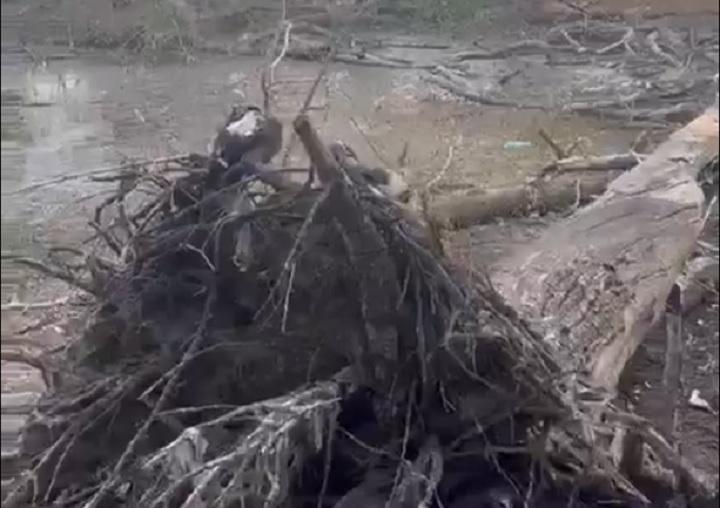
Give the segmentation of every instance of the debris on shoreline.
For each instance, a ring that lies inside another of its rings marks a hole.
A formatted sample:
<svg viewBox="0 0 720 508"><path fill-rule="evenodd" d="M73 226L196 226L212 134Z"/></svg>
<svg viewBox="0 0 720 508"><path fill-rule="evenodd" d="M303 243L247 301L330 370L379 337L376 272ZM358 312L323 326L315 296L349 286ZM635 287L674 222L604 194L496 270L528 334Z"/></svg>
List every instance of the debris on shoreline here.
<svg viewBox="0 0 720 508"><path fill-rule="evenodd" d="M364 169L347 145L326 145L303 113L292 124L311 162L308 182L299 183L270 162L281 146L263 139L273 121L255 107L236 109L227 124L236 135L210 155L175 159L162 166L126 169L100 178L118 181L118 193L98 207L93 221L103 248L85 255L83 275L75 269L56 270L96 299L95 311L84 334L43 360L50 386L23 431L20 453L31 465L17 481L4 506L217 506L418 507L599 505L641 506L648 498L620 470L612 454L612 428L621 423L640 432L645 422L607 402L607 396L564 368L539 334L501 299L485 275L470 272L444 258L428 221L403 206L374 170ZM131 207L134 194L145 196Z"/></svg>

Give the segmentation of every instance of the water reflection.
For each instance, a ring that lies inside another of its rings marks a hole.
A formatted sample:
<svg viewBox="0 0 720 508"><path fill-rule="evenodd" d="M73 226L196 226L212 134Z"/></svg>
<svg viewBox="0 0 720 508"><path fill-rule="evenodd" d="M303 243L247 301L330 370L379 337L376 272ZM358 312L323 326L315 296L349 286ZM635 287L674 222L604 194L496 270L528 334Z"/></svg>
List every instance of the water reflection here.
<svg viewBox="0 0 720 508"><path fill-rule="evenodd" d="M148 158L180 152L203 149L213 130L215 120L223 117L238 84L229 78L234 74L249 75L258 63L247 59L239 67L237 62L211 62L196 66L126 67L98 62L94 59L50 63L46 66L33 66L28 63L2 59L2 152L1 157L2 201L2 252L29 252L42 255L42 244L77 241L87 231L85 221L95 203L84 198L101 190L84 180L72 180L29 194L8 196L7 193L29 184L59 176L119 164L126 156ZM3 299L13 293L23 278L2 263Z"/></svg>
<svg viewBox="0 0 720 508"><path fill-rule="evenodd" d="M91 96L88 81L81 78L71 70L60 73L53 73L41 68L31 70L25 74L23 85L23 115L32 141L26 148L27 152L23 172L25 182L61 174L79 167L91 167L102 165L105 160L105 144L112 141L107 135L113 131L103 118Z"/></svg>
<svg viewBox="0 0 720 508"><path fill-rule="evenodd" d="M34 240L41 239L55 228L64 229L68 224L60 225L57 221L68 204L81 195L81 188L71 183L54 186L42 192L25 195L6 195L31 182L39 181L80 169L105 165L109 159L106 147L111 144L112 127L102 116L88 80L71 69L53 70L43 66L24 67L16 66L2 71L2 137L1 172L3 197L2 202L2 252L25 252L33 246ZM16 290L23 275L3 262L2 271L3 299Z"/></svg>

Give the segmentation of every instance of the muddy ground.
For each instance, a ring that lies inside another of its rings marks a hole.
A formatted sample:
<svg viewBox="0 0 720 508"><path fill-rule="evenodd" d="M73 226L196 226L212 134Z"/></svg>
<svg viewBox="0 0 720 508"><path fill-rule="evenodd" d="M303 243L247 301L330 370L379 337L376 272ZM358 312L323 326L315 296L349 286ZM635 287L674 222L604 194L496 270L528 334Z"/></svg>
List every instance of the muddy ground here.
<svg viewBox="0 0 720 508"><path fill-rule="evenodd" d="M258 70L264 63L261 58L197 55L195 63L154 63L113 50L69 48L68 33L75 37L84 19L72 18L85 2L60 2L51 9L48 2L3 2L2 101L2 185L4 193L33 181L119 163L127 157L147 158L204 149L230 104L240 100L259 101ZM563 146L578 142L583 153L602 154L626 151L641 132L596 119L536 110L517 110L465 103L426 83L416 70L396 70L333 64L321 91L316 96L313 117L327 139L342 139L354 147L361 159L401 171L413 187L424 185L451 158L447 175L438 187L441 197L524 181L554 156L541 140L537 132L541 127ZM84 221L103 188L75 181L56 185L31 195L2 197L2 251L43 256L50 244L77 242L89 234ZM686 358L685 371L686 400L695 388L709 401L716 414L687 407L682 423L683 451L699 468L718 474L718 301L716 292L685 319ZM15 306L2 312L2 349L57 345L82 325L83 308L72 294L72 305L20 311ZM545 217L497 223L447 235L450 252L481 269L491 269L493 260L515 242L521 242L542 229ZM661 385L665 337L662 327L645 340L634 362L635 398L641 413L651 418L665 417L667 410ZM285 124L296 113L318 68L318 64L287 61L279 67L276 111ZM62 284L44 281L2 263L2 302L52 302L69 294ZM565 77L542 71L533 59L521 59L484 68L488 75L502 74L513 66L526 69L514 87L551 98ZM2 393L40 391L43 385L36 372L17 363L2 362ZM137 11L93 11L92 15L119 28L138 22ZM23 419L3 420L3 452L13 448L12 431ZM699 20L664 19L663 23L718 23L706 18ZM18 22L36 11L47 15L33 18L32 26ZM20 45L28 36L45 44ZM716 228L707 237L717 245ZM501 40L504 29L490 35ZM659 141L666 133L658 131L654 137ZM14 35L4 29L21 27ZM528 142L517 148L508 142Z"/></svg>

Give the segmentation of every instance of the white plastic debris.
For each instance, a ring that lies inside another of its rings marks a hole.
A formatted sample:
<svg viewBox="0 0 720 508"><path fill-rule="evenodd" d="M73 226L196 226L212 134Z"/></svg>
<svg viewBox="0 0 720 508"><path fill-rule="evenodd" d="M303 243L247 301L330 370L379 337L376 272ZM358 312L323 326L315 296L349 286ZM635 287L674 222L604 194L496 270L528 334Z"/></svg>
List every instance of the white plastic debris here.
<svg viewBox="0 0 720 508"><path fill-rule="evenodd" d="M701 397L700 390L696 389L692 389L691 396L688 402L690 406L695 408L704 410L709 412L715 414L715 411L712 407L708 401Z"/></svg>
<svg viewBox="0 0 720 508"><path fill-rule="evenodd" d="M509 141L504 144L504 150L516 150L525 149L533 147L532 143L528 141Z"/></svg>

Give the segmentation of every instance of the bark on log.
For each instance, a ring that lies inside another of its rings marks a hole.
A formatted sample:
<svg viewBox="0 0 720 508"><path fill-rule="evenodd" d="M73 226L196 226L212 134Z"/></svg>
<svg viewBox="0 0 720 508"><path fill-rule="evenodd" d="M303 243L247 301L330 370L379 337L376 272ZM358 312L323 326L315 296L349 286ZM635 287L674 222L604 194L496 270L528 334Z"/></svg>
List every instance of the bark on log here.
<svg viewBox="0 0 720 508"><path fill-rule="evenodd" d="M450 229L457 229L487 222L496 218L523 215L534 212L552 211L565 209L576 203L583 204L588 202L592 197L603 193L608 185L617 174L614 170L606 173L590 175L580 180L576 178L558 178L545 182L540 181L533 183L489 190L481 194L447 199L430 206L429 214L439 226Z"/></svg>
<svg viewBox="0 0 720 508"><path fill-rule="evenodd" d="M537 240L519 250L501 262L493 276L497 288L518 312L536 325L569 370L588 372L593 383L614 392L623 369L647 332L663 315L666 299L673 284L678 277L702 229L704 196L696 180L699 171L718 154L718 109L713 107L674 134L644 161L612 182L604 194L592 204L551 227Z"/></svg>

